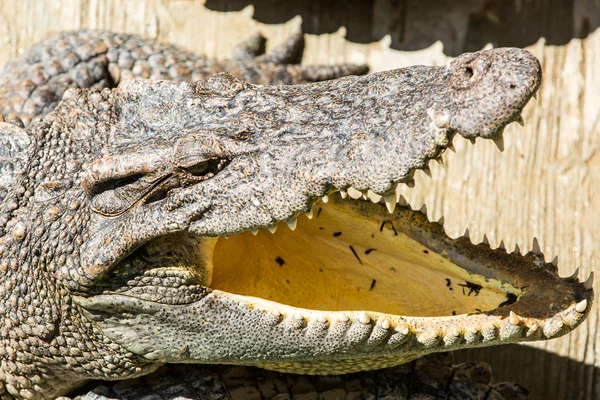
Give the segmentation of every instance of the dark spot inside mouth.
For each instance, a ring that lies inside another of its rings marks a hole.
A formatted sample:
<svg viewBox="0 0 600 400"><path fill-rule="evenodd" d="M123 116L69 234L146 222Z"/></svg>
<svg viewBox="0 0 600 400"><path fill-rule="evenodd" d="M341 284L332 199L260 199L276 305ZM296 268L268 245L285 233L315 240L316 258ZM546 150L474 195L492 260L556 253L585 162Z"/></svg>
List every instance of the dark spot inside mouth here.
<svg viewBox="0 0 600 400"><path fill-rule="evenodd" d="M352 252L357 259L361 265L363 264L357 253L351 244L349 247Z"/></svg>
<svg viewBox="0 0 600 400"><path fill-rule="evenodd" d="M482 286L465 280L465 284L458 284L459 287L460 285L463 289L463 294L465 294L465 288L469 289L469 292L465 295L470 296L474 292L476 297L477 296L482 288Z"/></svg>
<svg viewBox="0 0 600 400"><path fill-rule="evenodd" d="M369 291L373 290L373 288L374 288L376 284L376 280L374 279L373 279L369 289Z"/></svg>
<svg viewBox="0 0 600 400"><path fill-rule="evenodd" d="M451 279L447 278L445 278L446 282L446 286L449 287L451 286Z"/></svg>
<svg viewBox="0 0 600 400"><path fill-rule="evenodd" d="M514 294L512 293L508 293L507 296L506 300L499 305L498 307L504 307L513 304L517 301L518 297Z"/></svg>
<svg viewBox="0 0 600 400"><path fill-rule="evenodd" d="M425 249L423 251L424 254L429 254L429 250Z"/></svg>
<svg viewBox="0 0 600 400"><path fill-rule="evenodd" d="M275 260L280 267L284 265L285 263L285 262L279 255Z"/></svg>
<svg viewBox="0 0 600 400"><path fill-rule="evenodd" d="M319 209L318 209L316 218L320 218L319 217L322 211L322 209L320 206Z"/></svg>
<svg viewBox="0 0 600 400"><path fill-rule="evenodd" d="M338 237L342 235L342 232L334 232L333 235L334 237Z"/></svg>
<svg viewBox="0 0 600 400"><path fill-rule="evenodd" d="M365 249L365 254L367 255L371 253L371 252L377 250L373 248L371 248L366 250Z"/></svg>
<svg viewBox="0 0 600 400"><path fill-rule="evenodd" d="M452 311L452 315L456 315L456 311Z"/></svg>

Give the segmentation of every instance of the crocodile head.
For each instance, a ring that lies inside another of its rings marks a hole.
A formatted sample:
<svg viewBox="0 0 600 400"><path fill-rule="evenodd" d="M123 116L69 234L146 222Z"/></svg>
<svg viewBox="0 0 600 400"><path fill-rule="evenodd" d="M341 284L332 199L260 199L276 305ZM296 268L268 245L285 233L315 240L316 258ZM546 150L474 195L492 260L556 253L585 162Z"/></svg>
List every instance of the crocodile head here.
<svg viewBox="0 0 600 400"><path fill-rule="evenodd" d="M293 87L257 86L243 83L226 74L195 83L129 81L110 92L69 91L56 111L33 127L37 159L25 179L36 182L27 208L6 226L4 249L25 249L23 269L33 276L45 276L40 303L48 304L50 318L30 334L57 346L56 351L26 352L42 368L59 368L65 381L91 378L120 379L148 372L164 362L233 363L301 373L331 374L396 365L431 352L557 337L575 328L586 317L593 296L590 283L561 277L536 247L524 255L448 237L440 224L409 208L396 193L397 184L412 185L415 169L424 169L448 147L455 135L499 140L506 124L520 120L521 110L538 89L542 75L538 61L528 52L516 49L498 49L463 55L444 67L416 67ZM12 272L10 259L4 259L3 270ZM16 319L21 330L30 319ZM46 161L60 155L55 164Z"/></svg>

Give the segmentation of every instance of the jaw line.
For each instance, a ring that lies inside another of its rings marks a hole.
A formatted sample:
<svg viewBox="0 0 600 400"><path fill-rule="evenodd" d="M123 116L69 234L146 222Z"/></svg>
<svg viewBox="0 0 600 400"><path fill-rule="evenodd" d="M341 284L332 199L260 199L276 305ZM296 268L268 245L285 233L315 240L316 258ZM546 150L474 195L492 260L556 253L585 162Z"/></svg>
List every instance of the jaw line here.
<svg viewBox="0 0 600 400"><path fill-rule="evenodd" d="M398 207L396 213L411 213L419 222L420 229L426 224L425 235L443 233L446 238L462 249L471 249L471 255L483 254L496 256L502 261L503 275L522 277L529 285L513 304L487 311L437 316L405 316L368 310L334 310L325 311L288 305L254 296L236 294L214 288L200 300L187 304L169 305L122 295L104 295L76 299L88 317L114 341L150 362L192 362L255 365L282 371L316 374L342 373L384 367L406 362L431 352L553 338L564 335L581 323L589 312L593 295L590 282L580 284L576 278L558 278L552 265L544 263L542 255L530 252L525 255L508 254L502 249L491 250L487 244L473 245L468 238L449 239L440 224L429 222L425 216L406 207ZM330 202L347 204L351 207L373 207L385 214L383 205L361 201L351 202L338 200L336 195ZM464 253L447 256L458 260ZM514 259L525 265L513 264Z"/></svg>

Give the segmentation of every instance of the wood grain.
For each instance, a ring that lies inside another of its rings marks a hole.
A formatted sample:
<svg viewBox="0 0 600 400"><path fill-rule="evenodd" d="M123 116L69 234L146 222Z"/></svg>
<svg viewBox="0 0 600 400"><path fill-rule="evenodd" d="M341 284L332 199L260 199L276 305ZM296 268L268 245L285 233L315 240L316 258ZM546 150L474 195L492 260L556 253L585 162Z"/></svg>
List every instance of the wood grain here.
<svg viewBox="0 0 600 400"><path fill-rule="evenodd" d="M389 0L320 2L316 1L285 1L89 0L24 0L0 2L0 65L17 57L20 52L53 31L84 28L107 29L143 34L161 41L173 42L214 58L227 58L233 46L254 32L260 31L269 38L269 45L275 45L300 25L308 35L304 62L311 64L345 62L369 63L373 72L413 64L442 64L459 53L480 48L489 42L496 45L527 47L542 61L545 76L538 100L528 105L524 111L525 129L513 123L505 132L505 152L501 154L491 142L479 141L475 147L458 137L454 143L458 153L444 155L445 168L432 164L433 180L418 171L416 188L405 191L410 203L417 208L426 202L431 218L445 217L447 230L454 238L469 228L473 242L480 242L485 233L494 246L502 239L509 249L518 244L522 250L530 249L533 238L537 237L549 260L560 254L559 268L562 275L570 275L578 266L583 279L593 270L600 277L600 31L600 0L496 0L446 1ZM511 346L460 352L458 359L481 359L492 363L496 380L515 379L532 389L532 398L561 399L598 399L600 395L600 338L598 332L599 306L595 305L586 323L569 336L530 347Z"/></svg>

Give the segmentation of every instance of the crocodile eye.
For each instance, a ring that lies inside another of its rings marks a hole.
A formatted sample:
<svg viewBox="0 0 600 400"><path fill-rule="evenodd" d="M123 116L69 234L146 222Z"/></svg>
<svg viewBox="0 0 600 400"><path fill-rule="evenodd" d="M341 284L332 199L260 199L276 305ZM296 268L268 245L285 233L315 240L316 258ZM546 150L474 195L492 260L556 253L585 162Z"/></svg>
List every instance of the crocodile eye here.
<svg viewBox="0 0 600 400"><path fill-rule="evenodd" d="M210 165L210 161L208 160L204 161L185 169L188 173L194 176L199 177L204 175L209 171Z"/></svg>
<svg viewBox="0 0 600 400"><path fill-rule="evenodd" d="M186 178L196 182L208 179L214 176L229 164L230 160L226 158L210 158L212 159L203 160L192 165L188 167L182 167L181 170Z"/></svg>

